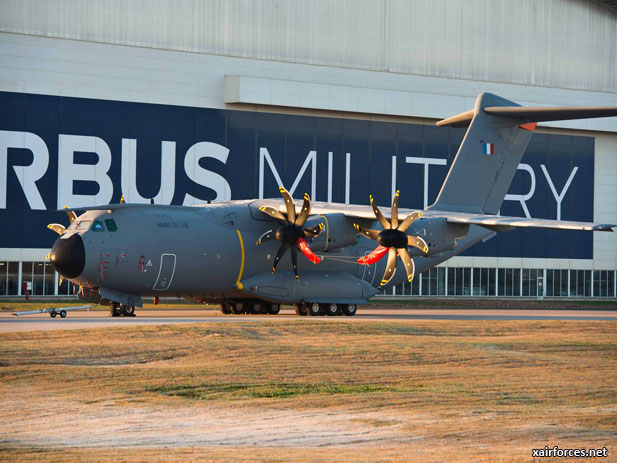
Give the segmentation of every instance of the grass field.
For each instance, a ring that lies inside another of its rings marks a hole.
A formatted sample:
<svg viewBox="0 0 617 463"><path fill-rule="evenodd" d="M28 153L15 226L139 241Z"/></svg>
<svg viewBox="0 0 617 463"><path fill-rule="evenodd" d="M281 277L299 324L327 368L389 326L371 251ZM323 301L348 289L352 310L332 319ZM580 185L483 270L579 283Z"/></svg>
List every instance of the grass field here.
<svg viewBox="0 0 617 463"><path fill-rule="evenodd" d="M617 456L617 323L601 321L423 321L327 323L317 320L275 321L12 333L0 334L0 402L1 406L0 461L40 462L123 461L129 462L198 461L461 461L499 462L532 461L530 449L557 445L563 448L608 448L609 462Z"/></svg>

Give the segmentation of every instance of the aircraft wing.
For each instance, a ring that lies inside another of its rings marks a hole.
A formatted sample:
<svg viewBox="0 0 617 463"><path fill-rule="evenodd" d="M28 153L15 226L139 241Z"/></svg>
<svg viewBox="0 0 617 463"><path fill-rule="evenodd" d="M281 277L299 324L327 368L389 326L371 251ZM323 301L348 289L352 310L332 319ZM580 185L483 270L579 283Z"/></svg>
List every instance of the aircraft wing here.
<svg viewBox="0 0 617 463"><path fill-rule="evenodd" d="M482 226L489 229L499 231L515 228L539 228L569 230L596 231L608 231L612 232L617 225L613 224L598 224L587 222L568 221L544 219L501 216L472 214L460 214L447 212L446 214L448 223L463 224L470 224Z"/></svg>
<svg viewBox="0 0 617 463"><path fill-rule="evenodd" d="M616 224L599 224L588 222L567 221L536 218L528 218L488 215L436 210L424 210L424 218L432 218L445 217L448 223L459 224L478 225L496 231L505 231L517 228L537 228L590 231L612 231ZM340 213L351 219L358 219L377 220L370 206L319 202L313 202L311 210L311 215ZM278 200L256 200L251 206L259 206L266 205L278 209L281 213L285 213L284 205ZM399 211L399 217L404 217L418 209L401 209ZM385 217L389 219L391 215L391 208L379 207Z"/></svg>
<svg viewBox="0 0 617 463"><path fill-rule="evenodd" d="M370 206L357 205L337 203L331 203L316 201L311 202L311 215L335 214L340 213L352 219L365 219L376 220L373 212ZM283 214L286 214L286 209L279 199L262 199L253 201L249 206L257 211L260 207L267 206L273 207ZM390 217L390 208L381 208L386 217ZM303 204L299 201L295 201L296 208L299 209ZM410 212L412 210L401 209L401 213Z"/></svg>

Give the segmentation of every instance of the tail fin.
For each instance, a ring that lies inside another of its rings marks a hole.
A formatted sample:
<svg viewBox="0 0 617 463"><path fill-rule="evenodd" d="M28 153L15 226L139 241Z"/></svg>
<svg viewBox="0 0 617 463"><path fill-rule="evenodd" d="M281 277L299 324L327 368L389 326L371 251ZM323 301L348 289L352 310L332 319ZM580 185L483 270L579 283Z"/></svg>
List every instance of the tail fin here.
<svg viewBox="0 0 617 463"><path fill-rule="evenodd" d="M437 199L429 209L490 214L496 214L500 208L537 123L541 121L575 119L617 116L617 107L603 108L535 108L523 107L503 98L489 93L484 93L478 96L474 109L438 122L438 126L469 127L442 187Z"/></svg>

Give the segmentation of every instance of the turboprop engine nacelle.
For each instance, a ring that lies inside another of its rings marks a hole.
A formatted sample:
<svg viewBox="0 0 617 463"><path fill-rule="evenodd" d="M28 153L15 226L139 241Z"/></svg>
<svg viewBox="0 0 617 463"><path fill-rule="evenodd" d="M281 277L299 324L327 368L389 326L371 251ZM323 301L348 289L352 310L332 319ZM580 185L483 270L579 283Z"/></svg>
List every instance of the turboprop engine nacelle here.
<svg viewBox="0 0 617 463"><path fill-rule="evenodd" d="M313 217L306 222L308 227L316 226L320 223L323 224L324 228L321 234L312 240L310 247L313 251L318 251L325 252L334 251L353 244L358 240L357 230L353 227L353 221L349 219L342 213L334 213L332 214L326 214Z"/></svg>

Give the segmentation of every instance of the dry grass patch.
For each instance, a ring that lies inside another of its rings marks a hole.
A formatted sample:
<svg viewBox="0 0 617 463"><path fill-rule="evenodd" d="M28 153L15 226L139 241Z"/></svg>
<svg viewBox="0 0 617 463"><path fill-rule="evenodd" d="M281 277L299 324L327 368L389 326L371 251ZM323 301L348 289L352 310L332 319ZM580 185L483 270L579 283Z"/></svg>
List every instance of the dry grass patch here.
<svg viewBox="0 0 617 463"><path fill-rule="evenodd" d="M0 459L35 460L97 461L115 455L123 461L161 461L188 454L195 461L237 460L358 461L402 460L448 460L505 461L529 460L531 448L549 445L593 447L607 445L610 455L616 455L617 387L617 341L615 321L431 321L327 323L317 320L275 322L219 323L0 334L0 394L3 432L0 436ZM48 434L50 429L63 429L59 437Z"/></svg>

